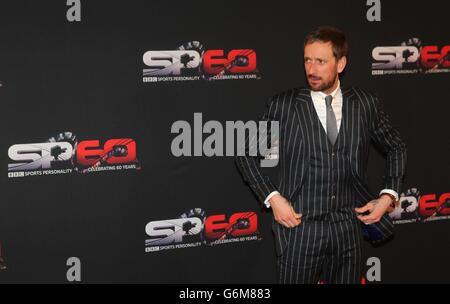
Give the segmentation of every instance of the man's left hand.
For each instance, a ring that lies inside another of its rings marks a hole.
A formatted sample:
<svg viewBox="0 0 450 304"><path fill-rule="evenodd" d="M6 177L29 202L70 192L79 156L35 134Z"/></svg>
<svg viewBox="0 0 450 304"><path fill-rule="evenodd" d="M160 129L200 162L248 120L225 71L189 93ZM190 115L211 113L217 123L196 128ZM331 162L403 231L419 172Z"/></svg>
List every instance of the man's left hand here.
<svg viewBox="0 0 450 304"><path fill-rule="evenodd" d="M358 208L355 208L356 212L361 213L357 217L358 219L366 224L372 224L378 222L385 213L390 211L390 204L392 203L392 199L387 196L381 196L380 198L372 200L362 207ZM366 215L361 215L366 212L369 211L370 213Z"/></svg>

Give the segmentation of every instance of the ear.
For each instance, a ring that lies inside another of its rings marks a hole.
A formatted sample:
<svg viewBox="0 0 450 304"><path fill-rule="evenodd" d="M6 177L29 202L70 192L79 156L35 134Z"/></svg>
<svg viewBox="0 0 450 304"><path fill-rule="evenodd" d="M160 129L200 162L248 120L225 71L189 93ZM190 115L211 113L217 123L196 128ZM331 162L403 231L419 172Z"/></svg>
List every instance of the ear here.
<svg viewBox="0 0 450 304"><path fill-rule="evenodd" d="M341 57L338 61L338 73L341 73L345 68L347 61L347 60L346 56Z"/></svg>

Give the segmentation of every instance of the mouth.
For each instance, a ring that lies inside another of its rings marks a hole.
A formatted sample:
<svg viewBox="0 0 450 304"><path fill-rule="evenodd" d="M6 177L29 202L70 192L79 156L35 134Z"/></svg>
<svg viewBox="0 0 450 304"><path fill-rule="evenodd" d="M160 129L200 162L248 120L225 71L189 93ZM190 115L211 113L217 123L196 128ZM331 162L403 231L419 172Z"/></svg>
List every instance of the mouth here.
<svg viewBox="0 0 450 304"><path fill-rule="evenodd" d="M308 78L310 82L310 83L315 84L319 83L321 79L320 77L310 77Z"/></svg>

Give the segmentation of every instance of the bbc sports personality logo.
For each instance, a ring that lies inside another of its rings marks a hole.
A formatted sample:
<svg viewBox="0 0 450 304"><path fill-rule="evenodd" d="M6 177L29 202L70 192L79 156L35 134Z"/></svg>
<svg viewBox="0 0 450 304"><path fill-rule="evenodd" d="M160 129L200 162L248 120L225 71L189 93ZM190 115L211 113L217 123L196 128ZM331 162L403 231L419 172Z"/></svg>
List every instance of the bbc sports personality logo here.
<svg viewBox="0 0 450 304"><path fill-rule="evenodd" d="M71 132L62 132L44 141L32 143L16 144L9 147L8 152L9 159L8 170L8 177L11 178L46 175L65 174L76 172L82 174L93 172L119 170L133 170L140 169L140 165L137 159L136 148L136 142L131 138L113 138L101 141L97 139L85 140L79 141L76 135Z"/></svg>
<svg viewBox="0 0 450 304"><path fill-rule="evenodd" d="M417 38L410 38L399 45L387 46L377 46L372 51L372 75L406 74L429 73L446 73L450 72L450 45L422 45L422 42Z"/></svg>
<svg viewBox="0 0 450 304"><path fill-rule="evenodd" d="M157 220L148 222L145 227L145 231L147 238L145 241L145 252L154 252L173 249L177 249L202 246L203 245L212 246L229 243L251 241L259 241L261 238L258 228L258 215L254 212L237 212L228 216L225 214L218 214L207 216L204 210L200 208L194 208L173 219Z"/></svg>
<svg viewBox="0 0 450 304"><path fill-rule="evenodd" d="M253 49L243 48L226 50L222 49L214 49L206 50L204 46L198 41L192 41L182 45L176 49L168 50L152 50L146 51L143 55L143 83L170 82L206 80L227 80L260 79L261 76L257 68L257 57L256 53Z"/></svg>

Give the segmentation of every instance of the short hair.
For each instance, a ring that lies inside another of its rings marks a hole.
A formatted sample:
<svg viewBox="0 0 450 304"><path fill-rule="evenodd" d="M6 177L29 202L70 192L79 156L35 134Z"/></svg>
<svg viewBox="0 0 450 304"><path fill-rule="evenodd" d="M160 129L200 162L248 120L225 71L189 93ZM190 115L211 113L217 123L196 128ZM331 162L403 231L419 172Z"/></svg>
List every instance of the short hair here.
<svg viewBox="0 0 450 304"><path fill-rule="evenodd" d="M344 32L336 28L329 26L320 26L309 33L308 33L304 40L304 48L308 44L318 41L323 42L331 42L332 46L333 55L338 60L344 56L347 56L348 50L348 44Z"/></svg>

